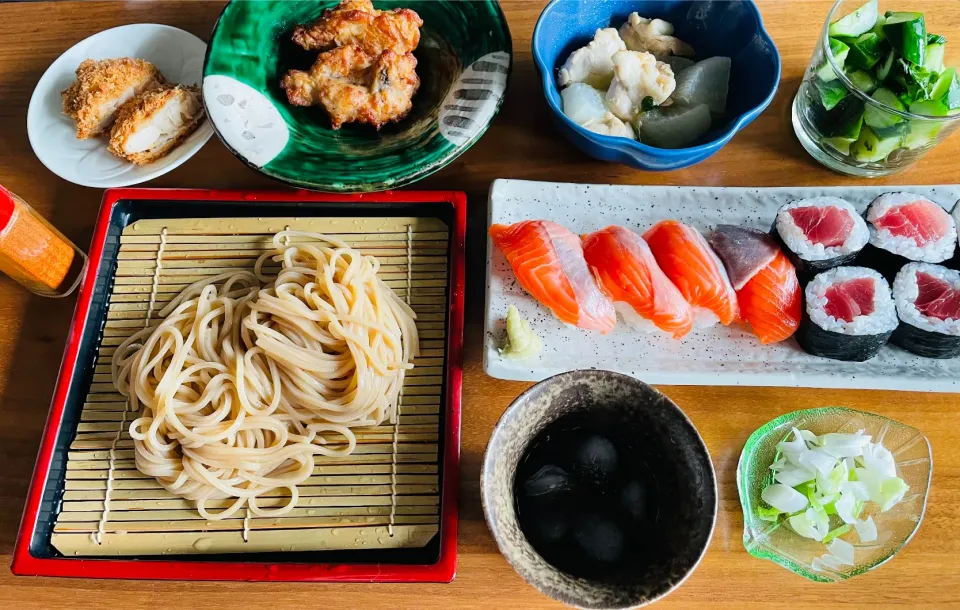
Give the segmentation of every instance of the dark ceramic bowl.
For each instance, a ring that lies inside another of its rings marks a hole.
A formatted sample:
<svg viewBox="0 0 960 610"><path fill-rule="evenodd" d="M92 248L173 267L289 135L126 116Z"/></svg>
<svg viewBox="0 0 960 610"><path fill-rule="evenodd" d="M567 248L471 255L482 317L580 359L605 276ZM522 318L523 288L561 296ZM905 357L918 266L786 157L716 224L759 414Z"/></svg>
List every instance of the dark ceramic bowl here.
<svg viewBox="0 0 960 610"><path fill-rule="evenodd" d="M546 595L570 605L583 608L634 608L656 601L680 585L697 566L711 539L717 513L717 483L707 448L692 423L674 403L659 391L629 376L606 371L582 370L564 373L542 381L519 396L502 415L487 446L481 476L482 501L486 520L502 554L524 579ZM586 415L599 427L631 439L634 448L655 477L660 505L655 527L666 533L645 566L613 566L607 576L589 579L574 576L551 565L538 554L519 526L514 489L517 470L532 441L547 426L563 416Z"/></svg>
<svg viewBox="0 0 960 610"><path fill-rule="evenodd" d="M331 192L366 192L402 187L441 169L473 145L486 130L502 104L511 67L512 44L506 20L496 0L405 0L373 1L380 11L403 7L415 10L423 20L420 43L415 53L420 84L411 113L401 121L384 126L379 132L369 125L347 124L334 131L323 107L296 107L289 104L279 82L289 69L309 69L319 53L303 51L290 40L290 33L297 24L310 23L338 4L338 0L245 0L228 3L211 34L203 75L204 102L218 136L239 159L267 176L298 187Z"/></svg>
<svg viewBox="0 0 960 610"><path fill-rule="evenodd" d="M542 12L534 31L532 45L534 60L541 78L544 95L560 131L584 153L599 160L616 162L640 169L661 171L688 167L713 155L762 112L772 101L779 84L781 68L780 56L772 39L765 30L758 7L749 0L552 0ZM564 114L557 79L558 71L570 53L591 41L597 29L611 27L619 28L633 11L646 18L661 18L674 24L677 37L691 44L696 51L698 60L716 56L729 56L732 61L727 111L722 120L714 120L711 130L694 146L678 149L662 149L625 138L600 135L580 127Z"/></svg>

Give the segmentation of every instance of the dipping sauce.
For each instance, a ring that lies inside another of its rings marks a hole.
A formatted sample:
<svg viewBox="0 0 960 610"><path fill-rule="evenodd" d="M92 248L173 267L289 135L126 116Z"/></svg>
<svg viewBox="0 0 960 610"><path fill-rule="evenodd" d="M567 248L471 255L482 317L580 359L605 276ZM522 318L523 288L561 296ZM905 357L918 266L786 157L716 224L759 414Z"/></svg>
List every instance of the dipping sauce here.
<svg viewBox="0 0 960 610"><path fill-rule="evenodd" d="M647 461L656 458L630 439L625 431L579 414L570 414L548 425L531 443L519 464L514 484L516 509L520 526L533 548L548 562L557 568L574 576L614 583L629 573L635 581L637 571L654 562L663 547L662 532L657 531L660 510L657 480Z"/></svg>

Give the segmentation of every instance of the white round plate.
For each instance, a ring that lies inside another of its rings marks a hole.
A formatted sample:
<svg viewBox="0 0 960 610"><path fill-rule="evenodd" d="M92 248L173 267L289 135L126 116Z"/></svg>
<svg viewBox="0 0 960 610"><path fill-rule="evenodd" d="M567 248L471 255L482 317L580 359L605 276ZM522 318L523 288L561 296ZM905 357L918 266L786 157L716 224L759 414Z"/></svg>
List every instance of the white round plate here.
<svg viewBox="0 0 960 610"><path fill-rule="evenodd" d="M47 70L37 84L28 107L27 122L29 140L36 155L45 166L63 179L80 185L98 188L122 187L144 182L167 173L183 163L197 152L214 133L209 120L205 120L195 132L166 156L150 164L137 166L108 153L106 138L77 139L74 120L62 113L61 93L74 82L76 69L83 60L128 57L144 59L154 64L169 81L189 86L201 83L206 44L194 35L170 26L155 24L133 24L103 31L80 42L61 55Z"/></svg>

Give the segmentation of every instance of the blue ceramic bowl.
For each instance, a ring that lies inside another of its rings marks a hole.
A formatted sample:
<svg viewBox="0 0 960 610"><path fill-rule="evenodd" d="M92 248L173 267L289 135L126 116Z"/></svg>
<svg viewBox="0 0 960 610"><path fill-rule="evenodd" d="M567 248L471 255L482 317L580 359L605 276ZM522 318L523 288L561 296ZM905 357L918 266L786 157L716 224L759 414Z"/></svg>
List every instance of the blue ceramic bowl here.
<svg viewBox="0 0 960 610"><path fill-rule="evenodd" d="M661 171L687 167L702 161L722 148L737 132L755 119L772 101L780 80L781 62L775 45L763 26L759 11L754 2L743 0L552 0L541 13L533 34L532 51L547 102L562 133L585 153L599 160L611 161L642 169ZM680 149L658 148L624 138L599 135L580 127L563 114L557 72L570 53L588 43L598 28L620 27L635 10L643 17L664 19L674 24L677 37L690 43L698 53L697 60L715 56L728 56L733 58L726 117L715 123L698 145Z"/></svg>

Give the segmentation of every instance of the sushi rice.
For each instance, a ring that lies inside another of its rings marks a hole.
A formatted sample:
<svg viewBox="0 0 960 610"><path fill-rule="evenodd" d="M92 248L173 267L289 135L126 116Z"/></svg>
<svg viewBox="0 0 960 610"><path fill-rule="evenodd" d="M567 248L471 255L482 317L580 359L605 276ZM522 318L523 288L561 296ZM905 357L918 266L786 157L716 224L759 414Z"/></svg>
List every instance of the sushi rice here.
<svg viewBox="0 0 960 610"><path fill-rule="evenodd" d="M806 312L812 323L824 330L840 334L859 336L888 334L894 330L898 324L896 309L889 285L882 275L874 270L863 267L839 267L817 275L807 286L805 292ZM836 284L860 278L871 278L875 280L874 303L873 314L857 316L850 322L832 317L825 311L828 301L826 294L828 288Z"/></svg>
<svg viewBox="0 0 960 610"><path fill-rule="evenodd" d="M854 206L847 201L837 197L825 196L794 201L780 208L776 218L776 230L784 244L801 259L807 261L825 261L842 257L862 250L870 238L870 231ZM826 247L822 244L811 243L802 229L798 227L788 211L792 209L808 207L836 207L849 211L854 222L854 226L843 245Z"/></svg>
<svg viewBox="0 0 960 610"><path fill-rule="evenodd" d="M938 318L925 316L915 307L915 302L919 294L919 290L916 276L918 272L925 273L944 281L952 286L953 290L960 290L960 272L948 269L939 265L924 263L912 263L905 266L897 276L894 282L893 293L895 297L897 313L902 321L923 331L956 337L960 337L960 319L949 318L944 321Z"/></svg>
<svg viewBox="0 0 960 610"><path fill-rule="evenodd" d="M927 201L942 208L942 207L926 198L910 193L899 192L880 195L870 205L867 211L867 220L870 224L869 228L870 236L869 243L874 246L913 261L939 263L951 258L957 248L958 238L954 217L947 214L950 226L946 234L937 240L920 246L910 237L893 235L886 229L877 229L874 223L892 208L916 201Z"/></svg>

